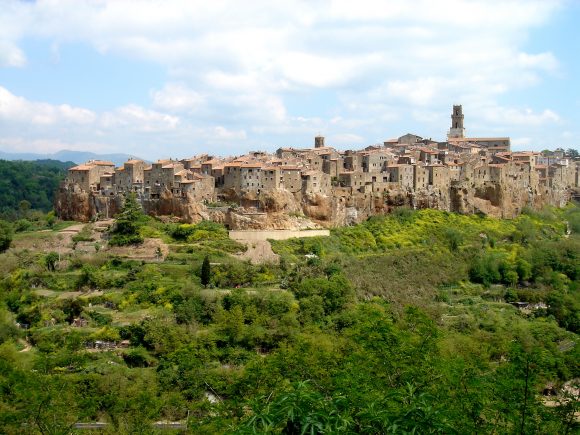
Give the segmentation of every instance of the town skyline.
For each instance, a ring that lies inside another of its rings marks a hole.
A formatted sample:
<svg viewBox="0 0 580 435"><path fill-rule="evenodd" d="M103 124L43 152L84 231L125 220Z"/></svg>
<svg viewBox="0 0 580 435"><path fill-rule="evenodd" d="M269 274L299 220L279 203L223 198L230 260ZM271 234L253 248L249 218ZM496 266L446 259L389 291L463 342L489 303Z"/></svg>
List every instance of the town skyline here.
<svg viewBox="0 0 580 435"><path fill-rule="evenodd" d="M127 1L75 2L55 0L47 1L3 1L0 26L0 152L52 153L63 149L101 153L122 152L149 160L208 152L225 156L242 154L252 149L272 152L279 147L306 147L315 135L323 135L335 149L357 149L411 133L443 142L449 125L449 106L462 103L469 137L510 137L512 150L577 149L580 135L580 89L575 79L580 71L580 61L574 56L580 5L569 1L524 1L492 2L448 0L439 4L365 1L355 5L343 1L307 2L279 5L256 1L241 5L226 1L210 5L198 2L174 2L170 8L149 0L136 5Z"/></svg>

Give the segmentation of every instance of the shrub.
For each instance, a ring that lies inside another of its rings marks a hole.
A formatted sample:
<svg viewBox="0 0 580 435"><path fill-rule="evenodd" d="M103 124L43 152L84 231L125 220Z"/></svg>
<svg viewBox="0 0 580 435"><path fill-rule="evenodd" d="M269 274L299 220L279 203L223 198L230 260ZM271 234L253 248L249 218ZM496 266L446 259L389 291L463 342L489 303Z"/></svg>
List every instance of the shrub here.
<svg viewBox="0 0 580 435"><path fill-rule="evenodd" d="M12 226L8 222L0 220L0 253L5 251L9 248L12 241L13 231Z"/></svg>

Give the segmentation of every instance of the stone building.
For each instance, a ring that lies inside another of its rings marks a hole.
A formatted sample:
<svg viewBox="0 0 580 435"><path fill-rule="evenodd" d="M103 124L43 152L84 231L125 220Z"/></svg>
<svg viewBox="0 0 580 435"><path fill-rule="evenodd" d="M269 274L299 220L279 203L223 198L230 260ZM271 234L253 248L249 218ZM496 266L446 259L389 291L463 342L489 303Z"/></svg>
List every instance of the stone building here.
<svg viewBox="0 0 580 435"><path fill-rule="evenodd" d="M280 172L281 181L280 188L290 191L292 193L297 193L301 191L302 187L301 168L297 166L282 166Z"/></svg>
<svg viewBox="0 0 580 435"><path fill-rule="evenodd" d="M144 193L152 198L158 198L161 193L166 189L172 191L175 185L175 174L184 170L184 164L180 162L172 160L160 160L154 163L149 167L144 169Z"/></svg>
<svg viewBox="0 0 580 435"><path fill-rule="evenodd" d="M140 191L142 190L143 186L145 163L143 160L131 159L124 163L122 167L115 169L115 189L117 192Z"/></svg>
<svg viewBox="0 0 580 435"><path fill-rule="evenodd" d="M208 175L203 175L191 173L191 175L188 179L180 180L176 186L181 196L197 202L213 202L216 198L216 194L214 186L215 185L215 181L213 177Z"/></svg>
<svg viewBox="0 0 580 435"><path fill-rule="evenodd" d="M454 105L451 117L452 120L451 127L448 134L448 139L457 138L465 138L464 117L462 110L462 105Z"/></svg>
<svg viewBox="0 0 580 435"><path fill-rule="evenodd" d="M96 191L100 189L100 185L101 177L106 173L114 173L115 167L113 163L108 161L92 160L87 163L70 168L68 171L67 183L74 185L75 184L79 186L82 190L87 192L92 191Z"/></svg>
<svg viewBox="0 0 580 435"><path fill-rule="evenodd" d="M302 172L302 194L319 194L326 195L330 194L331 186L331 180L329 175L320 171L309 170Z"/></svg>
<svg viewBox="0 0 580 435"><path fill-rule="evenodd" d="M412 190L414 186L414 165L406 164L391 164L386 167L386 171L389 175L389 181L400 183L399 184L402 189Z"/></svg>

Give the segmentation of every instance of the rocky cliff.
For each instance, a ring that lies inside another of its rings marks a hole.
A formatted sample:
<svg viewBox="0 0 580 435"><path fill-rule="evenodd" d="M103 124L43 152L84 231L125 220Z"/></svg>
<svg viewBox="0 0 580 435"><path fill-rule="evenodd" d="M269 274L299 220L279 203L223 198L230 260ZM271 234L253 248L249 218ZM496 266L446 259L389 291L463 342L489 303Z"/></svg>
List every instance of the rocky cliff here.
<svg viewBox="0 0 580 435"><path fill-rule="evenodd" d="M567 189L555 187L537 190L521 187L516 184L488 182L476 187L465 182L454 184L448 189L424 189L413 191L395 188L382 192L362 192L349 188L334 188L332 195L311 194L307 195L281 190L257 194L251 192L238 195L233 192L227 192L226 197L230 203L240 204L238 207L208 207L187 197L176 197L167 190L162 193L159 199L140 198L145 212L157 216L173 216L184 222L196 223L206 219L222 223L231 229L299 229L342 226L358 223L373 215L387 213L398 207L407 207L419 209L430 208L468 214L481 213L496 217L511 218L517 216L525 206L540 208L545 205L564 206L570 198ZM56 197L55 208L60 218L69 220L88 221L92 219L113 217L121 208L123 198L119 195L107 196L64 186L60 189Z"/></svg>

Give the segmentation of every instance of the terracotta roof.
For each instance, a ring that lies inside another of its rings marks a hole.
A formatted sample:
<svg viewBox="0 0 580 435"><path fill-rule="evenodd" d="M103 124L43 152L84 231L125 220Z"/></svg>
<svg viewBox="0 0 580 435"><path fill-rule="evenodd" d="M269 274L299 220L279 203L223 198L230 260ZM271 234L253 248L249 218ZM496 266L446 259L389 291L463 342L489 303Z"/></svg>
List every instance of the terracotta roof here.
<svg viewBox="0 0 580 435"><path fill-rule="evenodd" d="M81 165L76 166L68 169L70 170L68 171L87 171L91 169L93 167L83 164Z"/></svg>

